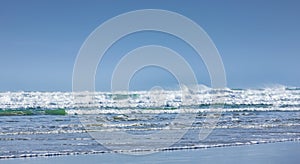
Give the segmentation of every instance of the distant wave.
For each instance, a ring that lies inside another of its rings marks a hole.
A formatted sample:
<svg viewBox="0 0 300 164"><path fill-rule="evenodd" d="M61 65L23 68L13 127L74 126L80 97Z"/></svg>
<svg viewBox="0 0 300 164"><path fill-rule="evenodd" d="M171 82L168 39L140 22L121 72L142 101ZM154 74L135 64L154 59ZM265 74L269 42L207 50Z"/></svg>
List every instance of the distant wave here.
<svg viewBox="0 0 300 164"><path fill-rule="evenodd" d="M4 110L0 110L0 116L12 116L29 115L65 115L68 113L63 109L42 109L44 110L38 109L6 109Z"/></svg>
<svg viewBox="0 0 300 164"><path fill-rule="evenodd" d="M127 111L132 110L144 112L198 112L209 111L210 108L222 108L222 111L239 111L246 110L255 111L253 110L261 111L280 110L278 111L300 110L300 88L296 87L290 87L278 86L273 88L255 89L231 89L227 88L223 89L212 89L202 85L197 87L191 87L182 92L181 90L173 91L164 90L150 91L118 92L113 93L105 92L96 92L92 93L88 92L75 93L69 92L4 92L0 93L0 115L28 115L51 114L51 110L56 111L60 109L65 111L68 114L86 114L94 112L98 113L105 112L108 110L119 112L123 110ZM88 102L74 101L81 98L84 99L88 97L92 97Z"/></svg>

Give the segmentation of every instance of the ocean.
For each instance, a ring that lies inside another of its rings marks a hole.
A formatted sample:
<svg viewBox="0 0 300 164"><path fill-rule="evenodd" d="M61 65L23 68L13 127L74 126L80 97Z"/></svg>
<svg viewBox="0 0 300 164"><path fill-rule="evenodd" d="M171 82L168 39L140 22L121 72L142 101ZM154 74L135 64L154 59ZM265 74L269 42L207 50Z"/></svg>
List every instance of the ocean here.
<svg viewBox="0 0 300 164"><path fill-rule="evenodd" d="M187 92L167 90L137 91L112 93L106 92L84 92L80 93L64 92L0 92L0 159L30 157L87 154L112 153L155 152L237 146L279 142L300 141L300 87L277 87L258 89L213 89L205 87L195 90L188 90ZM115 136L124 133L137 138L148 137L147 142L138 142L138 146L123 136ZM199 137L202 129L211 129L204 138ZM92 97L86 101L77 101L78 97L83 98ZM215 120L207 123L209 116L214 116ZM157 138L150 138L160 132L164 132ZM177 131L185 133L176 137ZM183 119L176 122L179 114ZM167 133L167 131L175 131L176 133ZM214 101L219 98L223 101ZM173 134L165 137L164 134ZM182 125L172 125L181 123L183 121Z"/></svg>

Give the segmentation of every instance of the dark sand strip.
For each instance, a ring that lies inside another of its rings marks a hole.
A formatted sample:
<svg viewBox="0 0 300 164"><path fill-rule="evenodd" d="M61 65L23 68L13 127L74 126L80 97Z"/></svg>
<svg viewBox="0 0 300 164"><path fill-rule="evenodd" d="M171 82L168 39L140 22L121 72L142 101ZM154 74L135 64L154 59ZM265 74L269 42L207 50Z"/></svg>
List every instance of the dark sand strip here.
<svg viewBox="0 0 300 164"><path fill-rule="evenodd" d="M270 163L275 164L279 163L294 164L300 164L300 142L283 142L279 143L260 144L241 146L227 147L211 148L207 149L189 150L182 150L166 152L162 152L148 155L138 156L109 153L90 155L73 155L69 156L45 157L30 158L10 159L0 160L0 163L19 164L19 163L32 164L54 164L65 163L76 164L99 163L119 163L123 164L130 163L168 163L172 164L177 163L205 163L203 164L212 163L223 163L230 164L241 163L245 164L262 163Z"/></svg>

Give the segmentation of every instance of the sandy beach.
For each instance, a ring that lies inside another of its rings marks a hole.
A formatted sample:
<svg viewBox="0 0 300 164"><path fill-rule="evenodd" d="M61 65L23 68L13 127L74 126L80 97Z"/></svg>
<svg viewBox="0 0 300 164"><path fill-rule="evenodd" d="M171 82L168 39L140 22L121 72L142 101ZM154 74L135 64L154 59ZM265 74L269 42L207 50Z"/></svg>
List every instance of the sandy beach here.
<svg viewBox="0 0 300 164"><path fill-rule="evenodd" d="M290 163L288 164L298 163L300 160L300 142L282 142L278 143L261 144L241 146L227 147L212 148L206 149L188 150L184 150L165 152L161 152L148 155L139 156L118 154L112 153L89 155L82 155L49 157L47 158L43 157L33 158L24 158L1 160L1 163L14 164L24 163L33 164L43 163L47 164L58 163L70 163L74 164L89 163L154 163L165 163L163 164L172 163L232 163L230 164L239 163L249 164L256 163L279 163Z"/></svg>

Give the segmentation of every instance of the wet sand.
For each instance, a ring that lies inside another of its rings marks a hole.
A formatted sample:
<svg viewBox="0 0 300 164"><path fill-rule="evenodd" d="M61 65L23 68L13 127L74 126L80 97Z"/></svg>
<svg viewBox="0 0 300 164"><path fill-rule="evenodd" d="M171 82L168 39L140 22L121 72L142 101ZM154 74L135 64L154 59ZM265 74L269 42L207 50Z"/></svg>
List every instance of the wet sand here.
<svg viewBox="0 0 300 164"><path fill-rule="evenodd" d="M161 152L148 155L137 156L112 153L99 154L89 155L74 155L66 156L48 157L26 158L10 159L0 160L0 163L18 164L21 163L36 164L41 163L50 164L57 163L55 164L62 163L78 164L87 163L120 163L124 164L129 163L162 163L166 164L168 163L172 164L177 163L228 163L241 163L245 164L262 163L295 163L295 164L300 162L300 142L283 142L279 143L260 144L241 146L227 147L211 148L207 149L187 150L182 150L166 152Z"/></svg>

